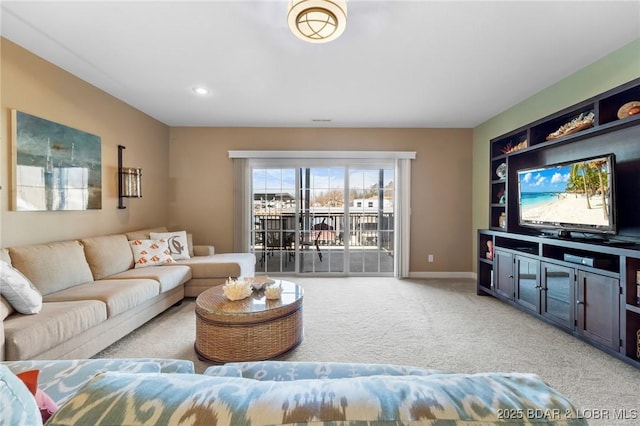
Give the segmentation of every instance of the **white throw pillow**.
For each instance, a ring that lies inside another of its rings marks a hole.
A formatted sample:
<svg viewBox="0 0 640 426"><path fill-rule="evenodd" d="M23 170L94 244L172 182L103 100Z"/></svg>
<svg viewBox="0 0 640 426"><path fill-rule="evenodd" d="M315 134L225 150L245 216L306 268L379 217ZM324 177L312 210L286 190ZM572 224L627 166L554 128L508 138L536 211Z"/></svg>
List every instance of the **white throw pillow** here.
<svg viewBox="0 0 640 426"><path fill-rule="evenodd" d="M170 254L167 242L163 240L133 240L128 242L132 249L134 260L134 268L140 268L158 265L166 265L174 262Z"/></svg>
<svg viewBox="0 0 640 426"><path fill-rule="evenodd" d="M4 261L0 260L0 293L13 307L18 312L24 314L34 314L39 313L42 307L42 295L22 273Z"/></svg>
<svg viewBox="0 0 640 426"><path fill-rule="evenodd" d="M167 242L171 256L174 260L187 259L191 258L188 248L188 240L186 231L177 231L175 232L158 233L154 232L150 232L150 238L156 240L164 240Z"/></svg>

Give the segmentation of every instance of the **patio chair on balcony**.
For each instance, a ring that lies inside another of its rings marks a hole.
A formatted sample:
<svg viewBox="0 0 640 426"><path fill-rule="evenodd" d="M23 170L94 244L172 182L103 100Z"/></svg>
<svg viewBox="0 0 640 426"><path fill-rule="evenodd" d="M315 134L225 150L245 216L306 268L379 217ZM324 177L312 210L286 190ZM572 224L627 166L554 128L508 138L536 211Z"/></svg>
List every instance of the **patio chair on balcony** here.
<svg viewBox="0 0 640 426"><path fill-rule="evenodd" d="M335 240L335 232L331 226L326 224L326 218L323 218L322 222L312 226L310 231L309 236L312 240L308 239L303 240L301 244L303 248L308 248L312 246L315 246L320 262L322 262L323 258L322 252L320 248L320 243L322 240L325 244L331 241L331 242Z"/></svg>

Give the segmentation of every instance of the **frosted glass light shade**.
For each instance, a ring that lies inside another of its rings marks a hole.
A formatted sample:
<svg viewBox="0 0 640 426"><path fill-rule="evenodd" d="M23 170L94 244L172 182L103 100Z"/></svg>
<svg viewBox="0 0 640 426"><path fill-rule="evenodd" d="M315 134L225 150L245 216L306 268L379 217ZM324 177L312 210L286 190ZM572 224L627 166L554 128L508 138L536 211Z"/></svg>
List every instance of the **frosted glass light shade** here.
<svg viewBox="0 0 640 426"><path fill-rule="evenodd" d="M141 185L141 179L142 173L140 168L130 168L124 167L120 169L121 179L120 197L137 198L142 198Z"/></svg>
<svg viewBox="0 0 640 426"><path fill-rule="evenodd" d="M347 13L346 1L342 0L290 0L288 12L288 23L291 30L297 37L308 42L315 43L323 43L334 40L340 36L344 31L346 27Z"/></svg>

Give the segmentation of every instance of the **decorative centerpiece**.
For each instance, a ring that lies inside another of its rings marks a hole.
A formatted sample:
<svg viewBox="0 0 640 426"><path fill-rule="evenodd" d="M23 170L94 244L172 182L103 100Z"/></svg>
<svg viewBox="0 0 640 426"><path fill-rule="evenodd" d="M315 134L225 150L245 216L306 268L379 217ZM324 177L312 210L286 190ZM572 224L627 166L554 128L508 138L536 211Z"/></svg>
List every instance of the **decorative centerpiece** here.
<svg viewBox="0 0 640 426"><path fill-rule="evenodd" d="M233 301L245 299L252 294L252 289L251 284L243 280L236 280L229 277L223 286L223 293L228 299Z"/></svg>
<svg viewBox="0 0 640 426"><path fill-rule="evenodd" d="M256 277L245 277L243 280L249 284L255 291L260 291L264 289L266 285L275 283L274 282L274 281L267 276L260 276Z"/></svg>
<svg viewBox="0 0 640 426"><path fill-rule="evenodd" d="M267 299L280 299L282 291L282 287L279 283L275 283L266 286L264 292L265 290L265 295Z"/></svg>

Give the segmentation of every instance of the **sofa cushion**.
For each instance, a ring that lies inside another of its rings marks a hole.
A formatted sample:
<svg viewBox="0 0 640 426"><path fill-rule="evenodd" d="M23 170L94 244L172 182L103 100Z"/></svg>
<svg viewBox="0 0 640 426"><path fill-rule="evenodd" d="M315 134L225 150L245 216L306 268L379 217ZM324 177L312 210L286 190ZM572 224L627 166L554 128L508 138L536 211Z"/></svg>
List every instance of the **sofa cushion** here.
<svg viewBox="0 0 640 426"><path fill-rule="evenodd" d="M0 364L0 406L2 410L0 417L0 424L5 425L42 425L42 418L34 397L23 382L5 366Z"/></svg>
<svg viewBox="0 0 640 426"><path fill-rule="evenodd" d="M162 226L162 227L149 228L136 231L125 232L125 234L128 240L139 240L150 239L150 232L168 232L166 227Z"/></svg>
<svg viewBox="0 0 640 426"><path fill-rule="evenodd" d="M0 294L13 306L15 310L23 314L36 314L42 309L42 296L27 278L20 272L4 261L0 260Z"/></svg>
<svg viewBox="0 0 640 426"><path fill-rule="evenodd" d="M198 375L136 374L107 372L96 376L66 402L50 420L50 425L89 424L148 424L161 425L184 424L242 424L256 426L306 423L355 424L451 424L462 425L495 424L503 422L500 413L510 410L547 410L555 415L543 419L547 425L585 425L586 421L577 418L577 412L569 400L534 375L514 373L460 374L438 374L426 376L375 376L334 379L318 379L291 381L259 381L241 378ZM509 424L529 424L527 417L519 422Z"/></svg>
<svg viewBox="0 0 640 426"><path fill-rule="evenodd" d="M234 376L233 368L239 370L241 377L264 381L268 380L287 381L306 379L329 379L355 377L379 375L394 376L402 376L411 375L424 376L433 374L442 373L440 370L428 369L418 367L389 364L348 363L334 362L308 362L276 361L257 361L255 362L233 362L220 366L212 366L207 368L203 374L215 376L221 375ZM227 367L230 371L225 370L219 367Z"/></svg>
<svg viewBox="0 0 640 426"><path fill-rule="evenodd" d="M119 279L139 279L143 278L155 280L160 283L160 293L164 293L177 287L187 282L192 277L191 270L189 267L182 265L178 265L174 266L155 266L147 268L142 268L132 269L107 277L106 280Z"/></svg>
<svg viewBox="0 0 640 426"><path fill-rule="evenodd" d="M223 253L210 256L197 256L187 259L176 261L173 265L188 265L192 270L192 274L193 278L240 277L253 277L255 274L255 256L251 253Z"/></svg>
<svg viewBox="0 0 640 426"><path fill-rule="evenodd" d="M93 281L93 276L85 257L83 248L78 241L66 241L46 244L8 248L13 266L24 274L30 280L43 296L58 291L80 284Z"/></svg>
<svg viewBox="0 0 640 426"><path fill-rule="evenodd" d="M92 271L94 280L99 280L107 276L111 275L133 268L134 264L133 254L126 236L122 234L81 239L87 261Z"/></svg>
<svg viewBox="0 0 640 426"><path fill-rule="evenodd" d="M120 280L100 280L90 283L81 285L45 296L45 302L57 302L91 300L98 300L104 302L107 308L107 317L110 318L140 305L158 295L160 291L160 285L157 281L150 279L122 279Z"/></svg>
<svg viewBox="0 0 640 426"><path fill-rule="evenodd" d="M34 356L58 345L106 320L107 316L106 305L100 301L88 300L86 301L56 302L44 303L41 312L36 315L14 315L4 320L5 338L5 359L12 360L33 358Z"/></svg>
<svg viewBox="0 0 640 426"><path fill-rule="evenodd" d="M205 375L217 377L236 377L243 378L243 373L242 369L238 364L230 365L233 363L228 363L223 365L213 365L208 367L203 373Z"/></svg>
<svg viewBox="0 0 640 426"><path fill-rule="evenodd" d="M174 261L170 254L167 242L163 240L132 240L129 242L134 258L134 268L142 268L159 265L165 265L173 263Z"/></svg>
<svg viewBox="0 0 640 426"><path fill-rule="evenodd" d="M198 256L212 256L216 254L215 250L215 246L211 245L195 245L192 247L193 251L191 254L191 257Z"/></svg>
<svg viewBox="0 0 640 426"><path fill-rule="evenodd" d="M163 240L167 242L171 256L174 260L187 259L191 257L189 253L187 235L186 231L176 231L172 232L167 232L163 233L153 232L150 233L150 239L155 240Z"/></svg>

